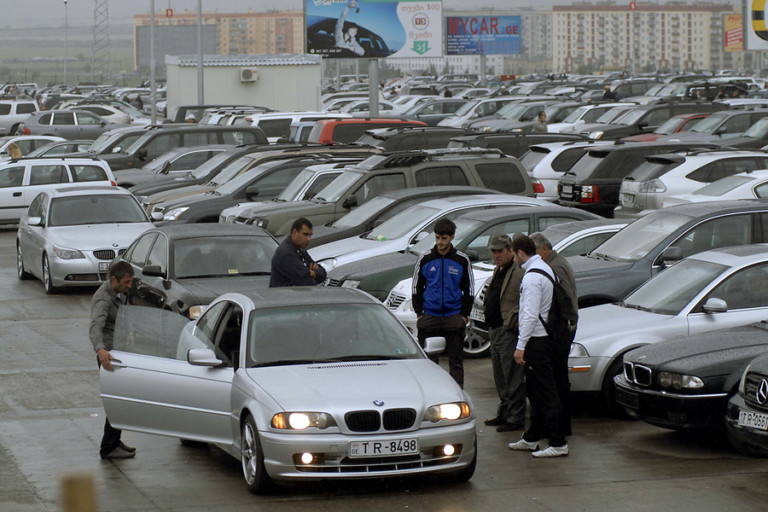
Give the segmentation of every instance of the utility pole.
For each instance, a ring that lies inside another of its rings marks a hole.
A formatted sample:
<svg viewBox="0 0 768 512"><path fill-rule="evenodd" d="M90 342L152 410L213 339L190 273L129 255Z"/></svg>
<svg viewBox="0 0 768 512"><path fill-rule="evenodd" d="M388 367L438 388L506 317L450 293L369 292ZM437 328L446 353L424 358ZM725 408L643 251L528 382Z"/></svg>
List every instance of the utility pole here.
<svg viewBox="0 0 768 512"><path fill-rule="evenodd" d="M68 4L68 0L64 0L65 18L65 43L64 66L64 83L67 84L67 70L68 48L68 10L67 8Z"/></svg>
<svg viewBox="0 0 768 512"><path fill-rule="evenodd" d="M108 4L108 0L94 0L94 18L91 69L91 81L95 81L97 76L103 83L105 77L111 77L110 69L111 59L110 52Z"/></svg>
<svg viewBox="0 0 768 512"><path fill-rule="evenodd" d="M197 6L198 10L197 17L198 25L197 30L198 42L198 59L197 68L198 90L198 105L204 105L204 90L203 57L202 26L202 0L197 0Z"/></svg>

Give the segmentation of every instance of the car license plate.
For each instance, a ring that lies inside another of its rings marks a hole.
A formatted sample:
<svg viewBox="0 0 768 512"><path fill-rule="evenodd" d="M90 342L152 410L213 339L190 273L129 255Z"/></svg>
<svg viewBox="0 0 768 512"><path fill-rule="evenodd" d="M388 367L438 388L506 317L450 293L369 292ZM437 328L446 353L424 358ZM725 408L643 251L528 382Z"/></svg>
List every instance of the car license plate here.
<svg viewBox="0 0 768 512"><path fill-rule="evenodd" d="M109 270L109 262L99 262L99 272L105 272Z"/></svg>
<svg viewBox="0 0 768 512"><path fill-rule="evenodd" d="M628 194L622 193L620 199L622 206L628 206L633 204L635 196L632 194Z"/></svg>
<svg viewBox="0 0 768 512"><path fill-rule="evenodd" d="M418 444L418 440L414 438L402 439L387 441L355 441L349 442L349 458L374 457L416 454L419 452Z"/></svg>
<svg viewBox="0 0 768 512"><path fill-rule="evenodd" d="M485 319L484 312L479 309L480 308L473 307L470 313L470 319L480 322L485 322Z"/></svg>
<svg viewBox="0 0 768 512"><path fill-rule="evenodd" d="M765 431L768 430L768 414L757 413L746 411L739 411L738 425L757 429Z"/></svg>
<svg viewBox="0 0 768 512"><path fill-rule="evenodd" d="M624 390L618 387L616 389L616 400L619 404L632 409L639 409L639 395L633 392Z"/></svg>
<svg viewBox="0 0 768 512"><path fill-rule="evenodd" d="M563 185L561 189L561 194L570 196L571 195L573 190L571 185Z"/></svg>

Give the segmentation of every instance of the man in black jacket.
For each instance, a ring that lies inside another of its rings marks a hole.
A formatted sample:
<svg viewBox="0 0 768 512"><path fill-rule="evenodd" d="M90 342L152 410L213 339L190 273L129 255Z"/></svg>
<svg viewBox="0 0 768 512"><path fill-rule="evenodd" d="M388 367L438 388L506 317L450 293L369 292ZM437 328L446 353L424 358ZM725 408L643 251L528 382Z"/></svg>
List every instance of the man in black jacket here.
<svg viewBox="0 0 768 512"><path fill-rule="evenodd" d="M282 241L273 256L271 264L270 287L303 286L313 286L324 282L326 278L326 272L324 268L315 262L308 253L306 249L313 233L311 221L303 217L296 220L292 226L291 234Z"/></svg>

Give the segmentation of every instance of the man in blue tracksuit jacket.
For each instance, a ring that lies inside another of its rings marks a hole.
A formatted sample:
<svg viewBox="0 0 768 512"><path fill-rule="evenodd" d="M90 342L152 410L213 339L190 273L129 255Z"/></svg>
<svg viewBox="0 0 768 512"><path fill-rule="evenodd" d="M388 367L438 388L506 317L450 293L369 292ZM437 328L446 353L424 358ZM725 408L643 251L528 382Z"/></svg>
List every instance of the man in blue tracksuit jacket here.
<svg viewBox="0 0 768 512"><path fill-rule="evenodd" d="M464 374L463 367L463 345L467 320L473 304L473 280L470 262L466 255L457 251L452 244L455 235L456 225L448 219L441 219L435 225L435 235L436 243L432 250L421 255L414 269L412 303L418 319L417 324L419 342L424 346L426 338L440 336L446 338L446 350L449 360L449 373L459 385L463 387Z"/></svg>

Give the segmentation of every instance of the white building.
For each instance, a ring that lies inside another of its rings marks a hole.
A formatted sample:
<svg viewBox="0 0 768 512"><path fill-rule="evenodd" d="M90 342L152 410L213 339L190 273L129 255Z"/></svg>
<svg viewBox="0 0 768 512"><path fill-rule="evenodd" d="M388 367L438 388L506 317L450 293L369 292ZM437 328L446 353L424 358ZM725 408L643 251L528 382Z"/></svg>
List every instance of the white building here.
<svg viewBox="0 0 768 512"><path fill-rule="evenodd" d="M321 56L305 54L283 54L279 55L204 55L203 60L204 104L228 104L264 106L283 111L316 110L320 109L320 93L322 73ZM173 112L178 105L198 104L197 73L197 56L166 56L168 112Z"/></svg>

